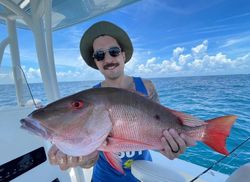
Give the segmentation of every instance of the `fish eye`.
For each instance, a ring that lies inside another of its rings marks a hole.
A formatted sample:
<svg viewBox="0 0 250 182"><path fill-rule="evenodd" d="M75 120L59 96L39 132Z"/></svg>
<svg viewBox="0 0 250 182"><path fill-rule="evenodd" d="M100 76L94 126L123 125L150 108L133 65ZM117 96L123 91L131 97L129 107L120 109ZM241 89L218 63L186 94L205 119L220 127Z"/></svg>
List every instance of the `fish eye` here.
<svg viewBox="0 0 250 182"><path fill-rule="evenodd" d="M74 100L71 104L71 106L75 109L79 109L83 107L83 101L79 100L75 101Z"/></svg>

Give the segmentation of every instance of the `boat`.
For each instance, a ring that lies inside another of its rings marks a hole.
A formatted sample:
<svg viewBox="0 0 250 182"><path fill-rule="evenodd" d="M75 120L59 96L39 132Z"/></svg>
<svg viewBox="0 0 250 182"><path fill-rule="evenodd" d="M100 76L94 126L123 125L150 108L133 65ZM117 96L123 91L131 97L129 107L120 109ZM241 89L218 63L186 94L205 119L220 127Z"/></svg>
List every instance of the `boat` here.
<svg viewBox="0 0 250 182"><path fill-rule="evenodd" d="M1 64L5 48L9 45L12 61L12 69L14 80L16 95L17 105L10 108L1 108L0 113L0 140L1 146L0 155L0 182L10 181L21 182L29 182L33 181L40 182L87 182L91 181L92 169L83 169L79 167L73 168L67 171L62 171L56 166L50 165L47 158L47 152L51 145L38 137L33 137L25 131L21 130L19 120L34 110L37 103L32 104L28 104L24 97L23 91L25 86L22 83L26 81L22 71L18 45L17 29L20 28L29 30L33 33L42 80L47 101L51 102L60 98L60 94L56 75L52 42L53 31L69 27L77 23L87 21L91 18L136 2L137 0L116 0L112 1L98 0L35 0L0 0L0 23L6 25L8 35L0 44L0 66ZM134 162L132 166L132 173L139 179L143 181L190 181L198 174L206 170L206 168L180 159L168 160L157 152L151 151L154 162L140 161ZM222 182L230 179L228 175L212 170L211 170L196 180L209 182L218 181ZM250 169L248 164L247 169Z"/></svg>

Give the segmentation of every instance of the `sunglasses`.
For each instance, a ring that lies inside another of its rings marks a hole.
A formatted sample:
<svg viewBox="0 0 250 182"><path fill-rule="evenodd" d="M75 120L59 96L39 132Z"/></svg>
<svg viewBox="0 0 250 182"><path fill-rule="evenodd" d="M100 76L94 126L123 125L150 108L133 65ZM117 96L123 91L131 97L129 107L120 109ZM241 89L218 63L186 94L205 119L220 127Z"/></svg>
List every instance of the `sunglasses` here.
<svg viewBox="0 0 250 182"><path fill-rule="evenodd" d="M119 56L121 52L121 48L117 47L112 47L106 50L98 50L94 52L93 57L95 59L98 61L103 61L105 57L106 52L109 52L110 56L115 57Z"/></svg>

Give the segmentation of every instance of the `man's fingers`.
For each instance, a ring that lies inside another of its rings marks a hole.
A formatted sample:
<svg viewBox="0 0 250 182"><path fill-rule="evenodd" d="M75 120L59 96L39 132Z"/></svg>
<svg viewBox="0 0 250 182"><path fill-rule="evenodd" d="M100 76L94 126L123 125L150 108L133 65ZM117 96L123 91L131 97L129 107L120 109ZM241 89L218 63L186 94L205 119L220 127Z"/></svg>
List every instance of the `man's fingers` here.
<svg viewBox="0 0 250 182"><path fill-rule="evenodd" d="M169 132L174 139L176 143L179 147L179 151L177 152L181 153L185 153L184 152L186 148L186 144L184 140L180 136L174 129L170 129L170 131Z"/></svg>
<svg viewBox="0 0 250 182"><path fill-rule="evenodd" d="M196 140L195 140L192 138L182 133L181 135L180 133L180 136L184 141L186 144L186 146L195 146L196 144Z"/></svg>
<svg viewBox="0 0 250 182"><path fill-rule="evenodd" d="M74 167L78 166L78 157L71 156L67 156L67 163L69 167Z"/></svg>
<svg viewBox="0 0 250 182"><path fill-rule="evenodd" d="M58 151L56 157L59 164L67 163L67 158L66 154L65 154L60 151Z"/></svg>
<svg viewBox="0 0 250 182"><path fill-rule="evenodd" d="M63 153L60 151L58 151L56 156L57 162L61 170L65 170L69 168L67 161L67 155Z"/></svg>
<svg viewBox="0 0 250 182"><path fill-rule="evenodd" d="M172 152L176 151L177 152L179 151L179 147L177 142L175 140L172 135L174 134L171 134L175 132L174 130L172 131L171 130L173 129L170 129L170 130L171 131L166 130L164 131L163 134L166 139L166 141L167 141L169 145L172 150ZM170 131L172 132L170 133Z"/></svg>
<svg viewBox="0 0 250 182"><path fill-rule="evenodd" d="M175 157L174 153L172 152L168 142L167 141L165 137L162 137L161 140L162 144L164 148L164 149L160 151L163 155L167 157L168 159L173 160Z"/></svg>
<svg viewBox="0 0 250 182"><path fill-rule="evenodd" d="M98 151L96 151L86 156L75 157L73 156L67 155L62 152L54 145L52 145L48 152L48 157L51 164L55 165L59 165L60 169L62 170L66 170L71 167L82 166L80 167L88 168L92 167L96 162L98 158Z"/></svg>
<svg viewBox="0 0 250 182"><path fill-rule="evenodd" d="M79 161L79 165L83 168L89 168L93 166L96 162L98 159L98 151L96 151L86 156L80 156L78 160Z"/></svg>
<svg viewBox="0 0 250 182"><path fill-rule="evenodd" d="M96 158L98 156L99 152L97 151L95 151L90 154L85 157L89 158Z"/></svg>
<svg viewBox="0 0 250 182"><path fill-rule="evenodd" d="M57 164L56 154L57 154L58 149L55 145L51 145L53 146L49 149L48 154L48 156L50 164L55 165Z"/></svg>

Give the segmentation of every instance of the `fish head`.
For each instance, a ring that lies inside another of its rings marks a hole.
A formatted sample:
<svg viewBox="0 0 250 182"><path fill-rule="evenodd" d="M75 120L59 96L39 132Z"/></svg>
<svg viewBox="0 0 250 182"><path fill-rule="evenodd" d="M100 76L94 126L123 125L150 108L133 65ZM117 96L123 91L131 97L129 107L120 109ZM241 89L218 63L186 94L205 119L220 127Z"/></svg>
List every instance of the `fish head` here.
<svg viewBox="0 0 250 182"><path fill-rule="evenodd" d="M37 109L31 113L25 118L21 120L22 125L21 128L25 129L50 141L56 145L62 151L67 154L76 156L79 155L87 155L92 152L96 150L105 140L111 130L112 126L108 113L106 110L104 105L98 105L86 98L81 95L77 94L61 99L50 104L42 108Z"/></svg>

